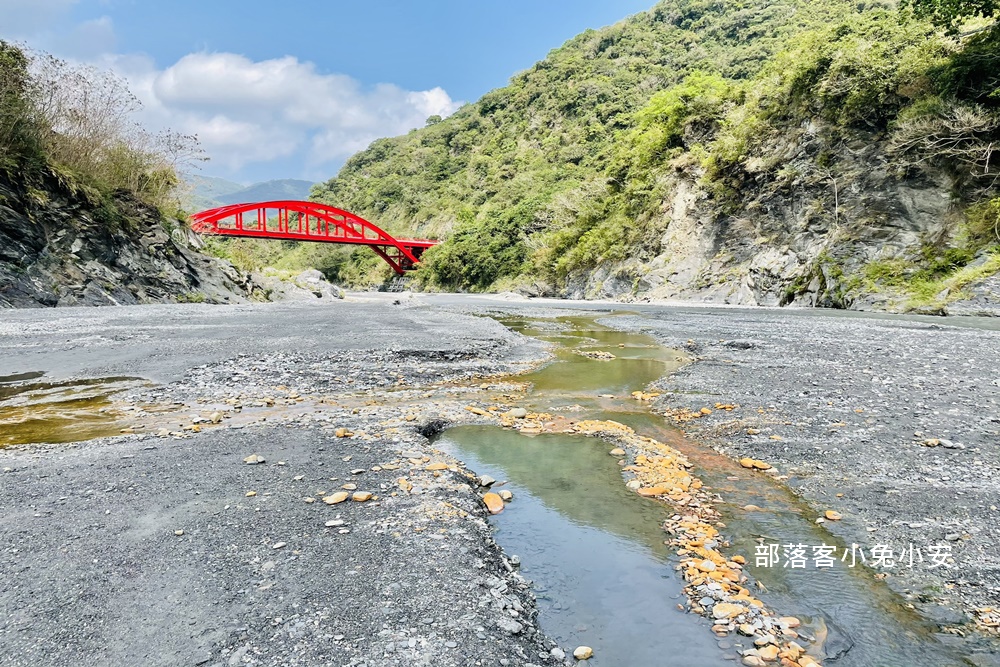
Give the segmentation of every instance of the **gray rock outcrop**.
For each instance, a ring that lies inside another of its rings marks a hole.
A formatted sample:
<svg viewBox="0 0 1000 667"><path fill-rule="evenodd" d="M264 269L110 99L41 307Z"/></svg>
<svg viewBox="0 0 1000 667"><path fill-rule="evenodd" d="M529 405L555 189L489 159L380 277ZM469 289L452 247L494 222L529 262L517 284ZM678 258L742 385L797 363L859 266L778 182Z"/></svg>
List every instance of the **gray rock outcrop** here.
<svg viewBox="0 0 1000 667"><path fill-rule="evenodd" d="M255 287L248 276L222 260L197 252L198 242L179 222L163 222L160 212L124 195L116 198L114 206L93 203L86 194L72 191L55 180L29 187L0 175L0 307L43 307L82 305L97 306L160 302L193 301L216 303L244 303L253 296Z"/></svg>

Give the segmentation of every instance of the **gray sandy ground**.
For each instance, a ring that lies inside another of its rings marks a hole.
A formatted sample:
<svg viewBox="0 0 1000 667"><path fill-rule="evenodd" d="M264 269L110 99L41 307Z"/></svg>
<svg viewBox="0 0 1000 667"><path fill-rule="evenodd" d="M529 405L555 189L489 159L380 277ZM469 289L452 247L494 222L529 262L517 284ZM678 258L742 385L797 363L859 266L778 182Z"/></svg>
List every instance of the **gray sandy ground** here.
<svg viewBox="0 0 1000 667"><path fill-rule="evenodd" d="M536 629L534 600L528 583L510 567L493 541L481 504L461 470L426 471L427 458L445 461L419 432L429 417L387 429L384 409L326 409L321 413L285 416L272 425L212 429L176 437L132 435L67 446L18 447L0 451L0 665L503 665L552 664L551 643ZM487 319L380 304L339 302L326 306L158 306L118 309L5 312L0 328L0 375L45 370L51 378L132 375L171 384L140 391L144 400L159 395L179 400L274 394L276 384L332 396L372 393L402 383L412 391L428 382L508 371L540 354L538 346ZM304 499L332 493L348 482L377 495L375 500L328 505ZM405 475L414 486L410 493L398 492L397 478ZM256 452L267 462L248 466L242 459ZM350 428L355 437L336 438L335 428Z"/></svg>

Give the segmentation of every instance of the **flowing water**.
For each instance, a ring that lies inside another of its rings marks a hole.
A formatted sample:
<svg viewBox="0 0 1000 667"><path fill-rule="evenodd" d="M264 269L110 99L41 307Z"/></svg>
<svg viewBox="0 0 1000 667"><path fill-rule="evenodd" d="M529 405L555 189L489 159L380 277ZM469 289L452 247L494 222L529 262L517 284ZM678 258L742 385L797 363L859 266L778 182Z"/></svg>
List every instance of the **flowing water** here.
<svg viewBox="0 0 1000 667"><path fill-rule="evenodd" d="M443 433L437 444L477 471L505 481L516 497L503 513L493 518L499 542L507 552L521 556L523 574L537 584L540 626L566 649L588 644L596 650L592 665L640 667L731 664L746 637L715 638L706 620L677 609L685 601L675 555L665 545L660 523L673 511L669 506L626 490L616 459L607 454L611 446L596 438L562 434L524 435L497 427L456 427ZM939 640L928 623L904 606L906 602L866 570L840 563L829 569L756 568L752 564L758 537L781 544L836 545L840 556L845 545L810 518L798 498L779 482L744 469L730 459L691 442L629 396L684 363L680 353L660 347L651 337L602 327L591 317L571 317L554 320L511 318L501 320L512 329L555 344L555 361L516 379L532 385L520 407L577 418L612 419L681 450L695 466L695 475L725 499L717 507L723 514L732 552L748 557L747 572L763 585L756 593L772 610L804 620L803 633L819 638L811 652L828 665L863 667L970 664ZM579 351L607 351L617 358L602 361L581 355ZM759 505L761 511L743 511L746 504Z"/></svg>

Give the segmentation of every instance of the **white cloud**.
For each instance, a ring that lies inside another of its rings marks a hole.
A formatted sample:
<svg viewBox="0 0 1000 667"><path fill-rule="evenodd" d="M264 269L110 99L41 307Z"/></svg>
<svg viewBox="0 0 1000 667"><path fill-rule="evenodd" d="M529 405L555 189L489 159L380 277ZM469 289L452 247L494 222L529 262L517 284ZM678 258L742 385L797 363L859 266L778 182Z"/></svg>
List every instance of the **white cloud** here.
<svg viewBox="0 0 1000 667"><path fill-rule="evenodd" d="M73 25L71 12L79 0L0 0L0 38L27 40L33 46L71 60L113 70L125 77L144 107L140 121L151 130L169 129L198 136L211 161L205 172L219 172L220 165L229 177L240 179L239 171L249 166L261 174L269 163L275 163L274 175L329 177L346 158L380 137L397 135L422 126L430 115L448 116L460 106L441 87L415 92L388 83L366 86L347 74L322 72L313 64L290 56L258 61L233 53L190 53L166 68L158 68L150 57L140 54L116 54L114 23L108 15ZM287 173L289 164L299 173Z"/></svg>
<svg viewBox="0 0 1000 667"><path fill-rule="evenodd" d="M320 73L312 63L302 62L291 56L257 62L240 55L229 53L199 53L187 55L165 70L157 70L150 60L140 57L114 57L105 61L126 77L145 106L144 122L197 135L213 162L231 169L296 156L313 174L324 170L327 177L344 159L379 137L397 135L422 126L430 115L449 116L458 106L442 88L411 92L392 84L379 84L367 89L349 75Z"/></svg>

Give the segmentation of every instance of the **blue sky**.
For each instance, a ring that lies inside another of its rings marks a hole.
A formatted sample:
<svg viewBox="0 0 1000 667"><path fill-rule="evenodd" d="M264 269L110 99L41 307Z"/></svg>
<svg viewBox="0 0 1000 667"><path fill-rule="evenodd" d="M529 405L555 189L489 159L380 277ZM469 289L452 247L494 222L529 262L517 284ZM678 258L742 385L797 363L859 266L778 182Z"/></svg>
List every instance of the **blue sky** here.
<svg viewBox="0 0 1000 667"><path fill-rule="evenodd" d="M404 133L434 113L443 115L497 87L584 29L604 26L652 6L655 0L513 0L489 2L447 0L426 2L314 0L275 2L211 0L0 0L0 38L18 41L69 59L113 69L125 77L145 105L139 120L155 129L165 127L197 134L211 159L200 172L242 182L288 177L321 180L334 175L345 159L377 137Z"/></svg>

